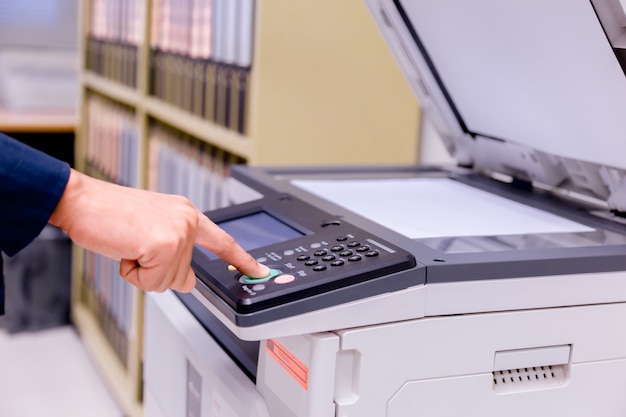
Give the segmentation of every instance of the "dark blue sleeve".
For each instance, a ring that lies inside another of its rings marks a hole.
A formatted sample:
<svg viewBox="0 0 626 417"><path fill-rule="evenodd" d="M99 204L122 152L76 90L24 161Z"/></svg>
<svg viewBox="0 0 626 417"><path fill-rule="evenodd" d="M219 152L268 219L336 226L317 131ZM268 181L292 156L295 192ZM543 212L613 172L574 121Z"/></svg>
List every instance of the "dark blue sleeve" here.
<svg viewBox="0 0 626 417"><path fill-rule="evenodd" d="M27 146L5 135L0 133L0 250L10 256L14 255L36 238L45 226L58 203L69 180L70 168L68 164Z"/></svg>
<svg viewBox="0 0 626 417"><path fill-rule="evenodd" d="M14 255L35 239L44 228L57 205L69 180L70 169L69 165L21 143L5 135L0 132L0 251L10 256ZM0 315L4 314L4 289L2 273L2 260L0 255Z"/></svg>

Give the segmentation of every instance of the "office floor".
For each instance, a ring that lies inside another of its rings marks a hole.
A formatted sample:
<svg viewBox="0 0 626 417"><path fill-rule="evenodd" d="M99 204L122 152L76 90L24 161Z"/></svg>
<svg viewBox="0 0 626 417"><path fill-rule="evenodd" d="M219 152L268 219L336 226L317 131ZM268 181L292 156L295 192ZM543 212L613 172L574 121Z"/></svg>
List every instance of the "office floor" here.
<svg viewBox="0 0 626 417"><path fill-rule="evenodd" d="M70 325L37 332L9 334L2 328L2 322L0 317L0 417L123 417L122 413L102 381L74 329Z"/></svg>

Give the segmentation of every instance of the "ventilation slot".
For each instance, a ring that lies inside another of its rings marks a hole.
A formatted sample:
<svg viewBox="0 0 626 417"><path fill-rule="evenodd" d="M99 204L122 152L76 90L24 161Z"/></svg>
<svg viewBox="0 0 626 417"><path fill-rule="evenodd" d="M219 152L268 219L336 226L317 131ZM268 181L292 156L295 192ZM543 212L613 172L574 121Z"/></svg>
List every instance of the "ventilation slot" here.
<svg viewBox="0 0 626 417"><path fill-rule="evenodd" d="M493 378L493 390L499 392L524 391L558 386L563 384L567 381L566 365L554 365L546 366L534 367L496 371L492 372Z"/></svg>

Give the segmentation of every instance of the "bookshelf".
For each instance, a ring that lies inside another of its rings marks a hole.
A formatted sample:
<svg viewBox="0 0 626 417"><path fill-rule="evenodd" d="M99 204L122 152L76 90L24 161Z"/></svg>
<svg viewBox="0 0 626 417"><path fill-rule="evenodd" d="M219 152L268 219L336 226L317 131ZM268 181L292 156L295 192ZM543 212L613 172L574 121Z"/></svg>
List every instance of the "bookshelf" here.
<svg viewBox="0 0 626 417"><path fill-rule="evenodd" d="M417 164L420 115L418 104L361 0L301 2L282 0L86 0L81 3L80 47L81 55L80 117L75 148L76 168L97 177L127 185L186 195L204 211L229 203L223 183L233 162L258 165ZM115 265L75 247L73 254L73 317L78 329L126 416L141 416L143 294L132 288L114 285Z"/></svg>

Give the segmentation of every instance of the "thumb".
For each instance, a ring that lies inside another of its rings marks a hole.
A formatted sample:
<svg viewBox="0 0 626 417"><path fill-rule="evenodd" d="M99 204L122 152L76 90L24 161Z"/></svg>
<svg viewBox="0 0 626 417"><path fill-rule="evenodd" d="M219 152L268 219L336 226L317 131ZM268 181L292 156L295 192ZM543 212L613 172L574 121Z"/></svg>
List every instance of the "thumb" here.
<svg viewBox="0 0 626 417"><path fill-rule="evenodd" d="M121 259L120 262L120 266L119 270L120 276L131 284L136 287L141 288L139 280L139 266L135 260Z"/></svg>

